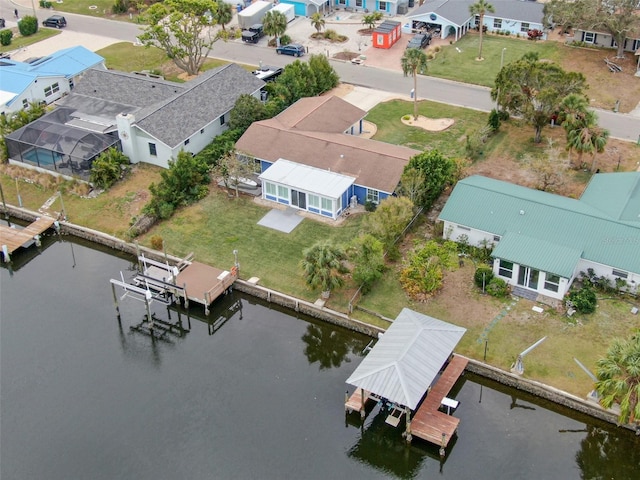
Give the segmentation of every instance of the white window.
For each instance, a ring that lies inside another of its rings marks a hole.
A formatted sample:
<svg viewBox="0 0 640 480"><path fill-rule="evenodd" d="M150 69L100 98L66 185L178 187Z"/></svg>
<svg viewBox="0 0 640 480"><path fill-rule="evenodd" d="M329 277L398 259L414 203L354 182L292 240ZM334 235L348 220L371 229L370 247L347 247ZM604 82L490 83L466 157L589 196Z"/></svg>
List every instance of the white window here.
<svg viewBox="0 0 640 480"><path fill-rule="evenodd" d="M278 197L285 199L289 199L289 190L288 188L284 186L278 185L277 190L278 188Z"/></svg>
<svg viewBox="0 0 640 480"><path fill-rule="evenodd" d="M513 263L504 260L500 260L499 269L499 274L500 276L508 278L512 278L513 272Z"/></svg>
<svg viewBox="0 0 640 480"><path fill-rule="evenodd" d="M27 109L29 107L29 103L27 99L23 99L22 101L23 109Z"/></svg>
<svg viewBox="0 0 640 480"><path fill-rule="evenodd" d="M310 194L309 194L307 198L307 200L308 206L314 208L319 209L320 207L320 197L316 195Z"/></svg>
<svg viewBox="0 0 640 480"><path fill-rule="evenodd" d="M190 139L186 139L184 142L184 144L185 146L189 144L190 143Z"/></svg>
<svg viewBox="0 0 640 480"><path fill-rule="evenodd" d="M557 275L546 273L545 278L544 289L555 292L558 292L559 289L560 277Z"/></svg>
<svg viewBox="0 0 640 480"><path fill-rule="evenodd" d="M524 33L528 32L530 29L530 24L526 22L522 22L521 25L520 31Z"/></svg>
<svg viewBox="0 0 640 480"><path fill-rule="evenodd" d="M276 195L276 188L275 184L271 183L266 183L266 191L267 195L271 195L274 196Z"/></svg>
<svg viewBox="0 0 640 480"><path fill-rule="evenodd" d="M366 201L371 203L378 204L379 202L379 191L371 189L367 189L367 194Z"/></svg>
<svg viewBox="0 0 640 480"><path fill-rule="evenodd" d="M502 27L502 19L494 19L493 24L493 28L496 29L501 29Z"/></svg>
<svg viewBox="0 0 640 480"><path fill-rule="evenodd" d="M338 4L340 5L344 5L342 6L346 5L346 0L338 0Z"/></svg>
<svg viewBox="0 0 640 480"><path fill-rule="evenodd" d="M45 87L44 91L45 97L51 96L54 92L55 93L59 91L59 83L55 82L53 85Z"/></svg>
<svg viewBox="0 0 640 480"><path fill-rule="evenodd" d="M322 210L333 212L333 201L330 199L322 197L321 202L321 206Z"/></svg>
<svg viewBox="0 0 640 480"><path fill-rule="evenodd" d="M470 231L472 230L468 227L460 225L457 225L458 229L465 231Z"/></svg>
<svg viewBox="0 0 640 480"><path fill-rule="evenodd" d="M583 41L586 43L594 43L595 41L595 33L593 32L584 32L584 36Z"/></svg>
<svg viewBox="0 0 640 480"><path fill-rule="evenodd" d="M502 238L498 235L494 235L493 238L493 239L495 242L499 242L501 239Z"/></svg>
<svg viewBox="0 0 640 480"><path fill-rule="evenodd" d="M149 148L149 152L151 156L157 156L157 152L156 145L153 143L148 143Z"/></svg>
<svg viewBox="0 0 640 480"><path fill-rule="evenodd" d="M356 0L356 7L362 7L363 5L363 0Z"/></svg>
<svg viewBox="0 0 640 480"><path fill-rule="evenodd" d="M387 2L383 1L380 1L379 4L378 10L383 11L387 11Z"/></svg>

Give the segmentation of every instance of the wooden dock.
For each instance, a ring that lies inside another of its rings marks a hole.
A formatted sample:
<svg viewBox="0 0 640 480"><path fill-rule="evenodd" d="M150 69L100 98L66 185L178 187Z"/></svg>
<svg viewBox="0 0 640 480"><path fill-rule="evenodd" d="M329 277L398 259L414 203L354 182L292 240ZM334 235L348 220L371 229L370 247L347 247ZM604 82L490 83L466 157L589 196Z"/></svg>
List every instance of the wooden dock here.
<svg viewBox="0 0 640 480"><path fill-rule="evenodd" d="M44 216L39 218L34 222L22 229L12 228L4 225L0 225L0 246L6 246L7 250L10 255L17 249L26 245L33 241L36 236L41 234L53 226L55 219L51 217Z"/></svg>
<svg viewBox="0 0 640 480"><path fill-rule="evenodd" d="M434 386L428 393L411 420L411 434L417 437L442 447L446 447L456 431L460 420L457 418L439 411L442 402L462 374L468 362L466 358L454 356Z"/></svg>
<svg viewBox="0 0 640 480"><path fill-rule="evenodd" d="M237 278L237 271L234 266L231 272L221 270L211 266L196 262L191 262L176 276L176 285L181 286L185 285L185 294L188 301L192 301L204 305L205 309L205 314L208 315L209 307L213 301L229 289Z"/></svg>
<svg viewBox="0 0 640 480"><path fill-rule="evenodd" d="M360 388L356 388L352 395L346 400L345 405L345 410L349 413L357 411L362 413L365 412L366 403L370 398L370 392L364 391Z"/></svg>

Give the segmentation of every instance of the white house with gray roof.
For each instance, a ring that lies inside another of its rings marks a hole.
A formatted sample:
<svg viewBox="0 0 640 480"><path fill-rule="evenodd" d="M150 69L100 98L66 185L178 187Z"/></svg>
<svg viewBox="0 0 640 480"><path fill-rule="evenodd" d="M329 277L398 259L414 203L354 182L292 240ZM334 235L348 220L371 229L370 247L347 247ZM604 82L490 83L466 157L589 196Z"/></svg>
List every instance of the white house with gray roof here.
<svg viewBox="0 0 640 480"><path fill-rule="evenodd" d="M468 30L477 27L478 17L470 14L469 6L477 2L474 0L428 0L407 17L410 22L409 27L413 30L420 30L427 27L440 29L441 38L451 38L456 41L466 34ZM543 31L543 4L538 2L514 0L492 0L488 3L494 6L495 12L486 12L482 23L487 27L487 31L506 31L513 35L526 36L529 30L536 29Z"/></svg>
<svg viewBox="0 0 640 480"><path fill-rule="evenodd" d="M230 111L241 94L249 94L259 98L264 82L236 64L229 64L204 73L187 83L168 82L156 76L97 69L88 70L71 94L62 99L55 110L6 137L10 161L88 180L93 160L107 148L114 146L121 149L133 163L145 162L168 168L170 159L175 159L181 150L195 154L201 151L214 137L227 130Z"/></svg>
<svg viewBox="0 0 640 480"><path fill-rule="evenodd" d="M575 279L591 268L597 277L607 277L613 286L624 281L625 289L637 292L640 281L640 172L604 173L594 175L580 199L573 199L480 176L472 176L458 182L438 219L444 222L444 237L456 241L466 240L471 245L493 244L493 273L512 286L514 293L535 299L539 295L556 299L562 299Z"/></svg>

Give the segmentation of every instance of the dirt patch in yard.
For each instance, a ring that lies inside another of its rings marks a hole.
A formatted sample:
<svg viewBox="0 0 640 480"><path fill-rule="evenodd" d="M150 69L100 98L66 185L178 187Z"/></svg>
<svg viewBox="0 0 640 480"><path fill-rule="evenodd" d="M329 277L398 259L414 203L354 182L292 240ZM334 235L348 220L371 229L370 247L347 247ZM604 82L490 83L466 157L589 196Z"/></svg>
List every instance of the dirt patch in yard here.
<svg viewBox="0 0 640 480"><path fill-rule="evenodd" d="M618 99L619 103L619 111L627 113L636 108L640 99L640 78L635 76L637 64L637 59L631 52L625 52L623 60L615 58L616 51L609 49L599 49L565 46L561 49L562 55L561 65L565 70L581 72L585 75L588 85L586 93L589 98L592 107L613 110ZM622 72L612 73L605 63L605 57L622 68ZM549 37L553 39L558 36L557 32L552 32Z"/></svg>

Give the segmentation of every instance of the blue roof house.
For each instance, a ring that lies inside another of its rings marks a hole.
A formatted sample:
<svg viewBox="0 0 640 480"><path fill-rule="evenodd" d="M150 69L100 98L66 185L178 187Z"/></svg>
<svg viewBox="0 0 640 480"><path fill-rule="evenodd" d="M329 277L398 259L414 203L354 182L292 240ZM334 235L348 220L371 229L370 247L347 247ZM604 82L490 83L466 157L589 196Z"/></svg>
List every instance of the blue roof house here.
<svg viewBox="0 0 640 480"><path fill-rule="evenodd" d="M487 242L493 246L493 273L511 285L513 294L540 301L547 297L561 300L580 273L592 269L595 275L609 279L612 286L625 280L622 288L637 293L640 280L640 172L595 174L579 199L573 199L480 176L472 176L459 181L438 218L444 222L443 237L457 241L464 239L471 245L480 245Z"/></svg>
<svg viewBox="0 0 640 480"><path fill-rule="evenodd" d="M9 59L0 59L0 113L8 113L15 112L28 107L30 102L45 102L49 104L59 99L70 92L85 71L91 68L100 68L105 69L104 58L81 46L77 46L58 51L50 55L27 62L21 62Z"/></svg>

